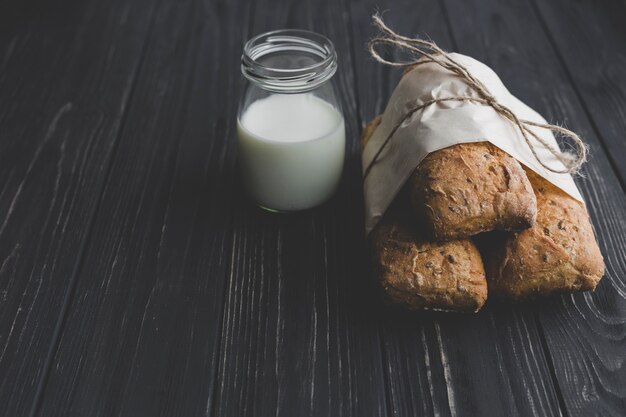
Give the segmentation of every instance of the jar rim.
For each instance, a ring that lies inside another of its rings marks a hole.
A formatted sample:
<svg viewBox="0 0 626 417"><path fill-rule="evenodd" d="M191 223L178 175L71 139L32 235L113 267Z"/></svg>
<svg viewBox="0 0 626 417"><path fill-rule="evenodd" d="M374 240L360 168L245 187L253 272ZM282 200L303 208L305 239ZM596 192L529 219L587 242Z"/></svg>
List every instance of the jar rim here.
<svg viewBox="0 0 626 417"><path fill-rule="evenodd" d="M264 89L286 93L296 93L310 91L323 83L332 77L336 71L337 65L337 55L333 43L325 36L315 32L301 29L280 29L256 35L245 43L241 60L241 71L244 76ZM318 57L319 61L306 65L291 67L264 64L260 59L272 54L286 52L309 57Z"/></svg>

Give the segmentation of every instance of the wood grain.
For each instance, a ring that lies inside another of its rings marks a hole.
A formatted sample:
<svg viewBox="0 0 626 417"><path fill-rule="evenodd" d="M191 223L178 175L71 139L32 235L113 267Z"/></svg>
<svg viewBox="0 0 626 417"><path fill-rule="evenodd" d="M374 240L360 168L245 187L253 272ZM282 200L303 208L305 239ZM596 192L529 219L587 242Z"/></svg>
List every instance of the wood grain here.
<svg viewBox="0 0 626 417"><path fill-rule="evenodd" d="M360 163L358 157L358 131L350 36L341 2L323 1L287 2L289 1L256 1L252 34L283 27L298 27L323 33L333 40L339 56L339 70L335 76L346 120L347 134L347 159L342 182L336 195L326 205L311 211L281 216L262 212L243 199L235 208L233 255L225 306L218 384L218 402L214 412L215 416L295 416L299 415L340 416L383 415L387 412L378 332L379 325L370 285L365 279Z"/></svg>
<svg viewBox="0 0 626 417"><path fill-rule="evenodd" d="M190 0L128 3L27 0L0 4L0 412L0 416L279 416L508 415L620 416L626 414L626 200L620 156L624 149L624 96L622 3L508 1L442 0L438 2L329 0ZM445 48L467 53L493 66L513 92L549 118L581 132L591 146L592 159L578 183L586 198L607 264L607 275L595 293L561 297L515 307L490 305L476 316L397 312L382 306L369 271L363 229L363 207L358 139L361 126L382 110L401 73L368 59L364 44L375 33L369 15L378 8L400 33L428 35ZM235 124L240 88L239 58L244 41L253 34L283 27L309 28L332 38L340 56L336 79L346 118L348 144L344 176L337 195L318 209L286 216L270 215L254 207L242 191L236 165Z"/></svg>
<svg viewBox="0 0 626 417"><path fill-rule="evenodd" d="M569 416L618 416L626 413L626 370L623 365L626 349L626 262L626 211L626 197L599 140L590 123L563 66L530 4L521 2L512 3L445 0L454 35L459 43L460 51L484 61L496 71L513 93L552 121L566 121L571 128L583 134L592 151L592 158L585 168L586 178L577 178L577 182L586 200L607 266L607 274L594 293L579 294L546 300L535 307L542 334L545 339L564 412Z"/></svg>
<svg viewBox="0 0 626 417"><path fill-rule="evenodd" d="M489 305L476 316L425 313L408 315L404 312L387 314L383 324L383 344L391 409L395 415L476 415L484 416L521 415L560 415L558 399L550 377L550 371L533 315L523 308L514 310ZM373 4L367 7L355 2L350 9L355 22L359 22L356 36L357 77L359 84L361 118L363 123L382 112L389 96L396 84L401 71L384 67L370 59L362 45L376 33L369 23L369 15L375 8ZM404 35L419 35L432 38L442 47L450 49L454 46L449 34L449 28L439 4L430 2L418 3L406 1L377 4L381 10L389 10L383 15L390 26Z"/></svg>
<svg viewBox="0 0 626 417"><path fill-rule="evenodd" d="M602 142L613 168L618 174L623 189L626 189L626 167L623 162L624 142L624 132L626 132L626 72L622 69L626 68L626 26L623 21L626 16L626 3L607 0L597 1L584 0L571 3L563 1L531 2L538 13L557 56L564 63L567 76L573 81L573 87L586 114L589 118L594 131Z"/></svg>
<svg viewBox="0 0 626 417"><path fill-rule="evenodd" d="M46 374L51 349L55 346L58 331L97 204L132 88L148 30L152 5L142 0L129 5L118 1L103 3L95 1L74 2L60 1L53 7L41 1L5 2L0 6L0 174L0 416L26 416L37 403L38 393Z"/></svg>
<svg viewBox="0 0 626 417"><path fill-rule="evenodd" d="M142 67L97 217L44 395L39 416L202 416L210 414L214 404L216 365L220 355L219 339L224 290L231 260L233 192L235 154L233 123L237 108L239 77L239 58L251 10L247 3L231 2L163 1L155 13L155 20Z"/></svg>

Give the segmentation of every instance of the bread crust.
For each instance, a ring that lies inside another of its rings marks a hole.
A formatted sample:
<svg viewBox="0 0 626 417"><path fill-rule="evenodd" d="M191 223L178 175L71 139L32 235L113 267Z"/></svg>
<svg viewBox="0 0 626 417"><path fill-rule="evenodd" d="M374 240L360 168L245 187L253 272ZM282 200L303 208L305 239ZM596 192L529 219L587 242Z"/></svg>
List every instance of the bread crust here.
<svg viewBox="0 0 626 417"><path fill-rule="evenodd" d="M594 289L604 274L604 261L596 240L586 207L582 204L540 176L527 169L527 174L537 196L538 214L535 226L521 232L491 236L485 245L485 254L490 294L498 298L519 301L538 296Z"/></svg>
<svg viewBox="0 0 626 417"><path fill-rule="evenodd" d="M530 183L520 163L515 159L489 142L478 142L454 145L431 153L423 160L407 180L407 186L411 204L417 216L424 220L425 230L431 238L441 241L464 238L484 232L493 230L514 231L526 229L534 224L537 216L537 202ZM380 123L382 117L378 116L366 126L363 136L369 137Z"/></svg>
<svg viewBox="0 0 626 417"><path fill-rule="evenodd" d="M465 239L438 243L425 240L416 223L412 221L407 199L400 198L405 196L404 191L387 211L369 237L375 273L381 284L385 300L389 303L402 306L411 310L428 309L467 312L476 312L483 306L487 298L487 285L484 268L479 251L471 240ZM361 138L361 146L365 145L380 122L380 115L364 128Z"/></svg>
<svg viewBox="0 0 626 417"><path fill-rule="evenodd" d="M479 252L472 241L467 239L436 243L427 241L421 238L416 230L400 220L386 215L372 232L371 241L375 272L380 281L386 301L412 310L425 309L465 312L476 312L483 306L487 298L487 285L484 268Z"/></svg>
<svg viewBox="0 0 626 417"><path fill-rule="evenodd" d="M408 184L412 205L418 216L424 218L425 225L433 238L437 240L446 240L462 238L493 230L513 231L528 228L535 223L537 212L536 199L531 186L519 162L489 142L459 144L433 152L422 161L408 180Z"/></svg>
<svg viewBox="0 0 626 417"><path fill-rule="evenodd" d="M410 177L404 189L414 208L413 214L407 212L405 203L399 215L393 206L370 235L375 267L388 300L411 309L429 308L459 311L477 311L487 298L483 266L472 240L457 238L495 229L508 230L532 227L514 232L491 232L477 236L486 268L489 295L507 301L520 301L538 296L594 289L604 274L605 265L585 206L540 176L522 166L515 160L489 143L457 144L430 154ZM380 122L380 115L367 125L363 132L361 145L365 144ZM430 242L425 239L426 234L412 224L422 224L442 242ZM532 197L527 194L530 186Z"/></svg>

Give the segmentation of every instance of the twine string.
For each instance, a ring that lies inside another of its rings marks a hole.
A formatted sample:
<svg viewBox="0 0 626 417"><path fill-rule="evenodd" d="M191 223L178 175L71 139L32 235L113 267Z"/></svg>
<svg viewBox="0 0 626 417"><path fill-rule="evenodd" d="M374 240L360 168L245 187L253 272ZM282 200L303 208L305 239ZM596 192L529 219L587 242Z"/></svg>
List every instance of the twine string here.
<svg viewBox="0 0 626 417"><path fill-rule="evenodd" d="M452 57L433 42L415 38L410 38L397 34L386 25L379 15L373 15L373 22L380 30L382 34L368 42L368 48L371 56L377 61L383 64L396 67L406 67L420 65L428 62L432 62L453 73L460 78L472 89L477 93L478 97L466 96L459 96L431 99L410 109L393 128L364 171L364 179L368 175L376 161L399 127L416 112L436 103L451 101L468 101L492 107L497 113L511 122L519 131L538 163L545 169L554 173L576 173L587 159L587 147L580 137L573 131L557 125L545 123L539 123L518 118L512 110L498 102L481 81L469 73L467 68L455 61ZM531 127L545 129L571 140L576 153L564 152L553 146L534 132ZM376 48L381 45L388 45L408 51L416 57L412 61L401 62L388 60L382 56ZM544 162L539 156L536 149L536 145L532 143L531 138L538 142L563 164L564 169L555 169Z"/></svg>

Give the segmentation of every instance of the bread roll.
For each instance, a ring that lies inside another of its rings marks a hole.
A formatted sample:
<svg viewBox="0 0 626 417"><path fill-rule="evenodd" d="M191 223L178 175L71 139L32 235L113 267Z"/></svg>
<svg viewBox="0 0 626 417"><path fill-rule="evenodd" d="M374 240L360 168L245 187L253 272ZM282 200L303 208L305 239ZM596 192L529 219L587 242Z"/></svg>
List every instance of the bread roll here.
<svg viewBox="0 0 626 417"><path fill-rule="evenodd" d="M537 211L536 200L529 182L519 162L495 146L487 142L459 144L431 153L422 161L408 180L412 205L419 216L424 218L424 223L432 237L438 240L456 239L472 236L485 231L498 230L512 231L526 229L534 224Z"/></svg>
<svg viewBox="0 0 626 417"><path fill-rule="evenodd" d="M370 236L370 242L375 273L380 281L385 298L389 302L412 310L425 309L471 312L478 311L483 305L487 297L487 284L483 264L479 252L472 241L467 239L450 241L442 243L428 242L422 238L415 221L411 221L412 214L409 209L409 204L403 193L387 211ZM379 123L378 117L365 127L362 136L363 147Z"/></svg>
<svg viewBox="0 0 626 417"><path fill-rule="evenodd" d="M519 232L492 236L482 247L487 268L490 295L516 301L537 296L594 289L604 274L604 262L595 238L591 223L585 206L546 180L531 171L526 171L537 197L538 214L536 223L532 228Z"/></svg>
<svg viewBox="0 0 626 417"><path fill-rule="evenodd" d="M426 231L431 238L442 241L469 237L485 231L498 230L513 231L526 229L534 224L537 211L535 195L520 163L500 149L488 142L480 142L454 145L431 153L422 161L406 182L412 205L418 217L423 220ZM367 126L372 133L380 122L380 115Z"/></svg>
<svg viewBox="0 0 626 417"><path fill-rule="evenodd" d="M389 302L412 310L425 309L466 312L476 312L483 306L487 297L487 285L483 264L478 250L470 239L465 239L436 243L422 239L416 229L408 223L387 214L372 232L370 237L372 247L375 273L379 278L385 298Z"/></svg>

